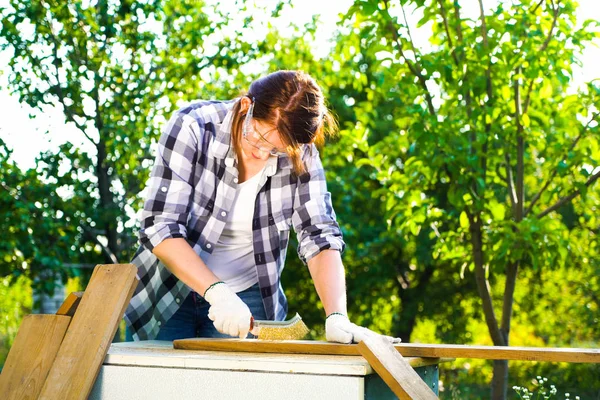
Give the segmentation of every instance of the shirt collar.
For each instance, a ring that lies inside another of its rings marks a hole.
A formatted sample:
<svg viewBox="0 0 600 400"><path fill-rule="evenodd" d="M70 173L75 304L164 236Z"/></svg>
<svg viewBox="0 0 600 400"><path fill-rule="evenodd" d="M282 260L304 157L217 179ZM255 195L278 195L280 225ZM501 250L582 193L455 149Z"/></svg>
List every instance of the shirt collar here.
<svg viewBox="0 0 600 400"><path fill-rule="evenodd" d="M289 169L293 168L293 164L291 159L289 156L285 155L278 158L278 163L277 167L280 169ZM311 145L303 144L301 145L300 158L302 160L304 160Z"/></svg>
<svg viewBox="0 0 600 400"><path fill-rule="evenodd" d="M221 124L215 124L216 133L215 140L211 146L211 150L215 158L223 159L224 158L231 158L233 162L233 147L231 144L231 129L233 117L233 109L230 109L227 113Z"/></svg>

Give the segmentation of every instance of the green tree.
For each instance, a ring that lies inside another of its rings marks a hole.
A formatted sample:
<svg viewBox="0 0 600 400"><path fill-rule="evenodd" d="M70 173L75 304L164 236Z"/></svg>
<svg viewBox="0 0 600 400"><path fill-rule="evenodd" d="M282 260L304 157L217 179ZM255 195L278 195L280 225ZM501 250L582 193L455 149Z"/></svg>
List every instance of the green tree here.
<svg viewBox="0 0 600 400"><path fill-rule="evenodd" d="M348 272L349 310L354 321L409 340L417 322L426 318L437 325L437 337L447 342L468 342L473 319L484 313L493 341L508 345L513 295L525 323L542 318L544 306L562 310L587 326L576 331L578 343L597 337L598 294L597 190L591 190L598 173L597 87L591 84L581 96L565 94L576 53L595 35L584 30L574 32L574 5L570 2L517 3L506 11L502 5L475 20L465 16L459 1L407 2L356 1L340 25L335 47L323 60L312 55L316 20L298 28L291 39L271 29L266 38L247 43L258 24L253 15L266 12L276 18L285 5L283 1L258 11L241 1L233 12L240 25L230 26L232 15L191 0L152 3L100 1L88 7L79 2L12 1L12 8L1 10L0 46L14 53L10 88L31 105L61 103L66 118L97 151L90 155L68 144L39 156L36 170L19 172L3 150L0 199L12 211L3 215L2 228L12 236L0 255L6 262L1 273L30 273L22 263L58 273L65 262L127 261L135 241L133 212L141 207L140 191L148 175L160 126L178 103L199 98L232 98L268 69L303 69L317 78L341 124L341 136L321 150L335 207L349 247L343 259ZM311 325L322 328L323 318L308 272L291 249L283 279L292 310L299 311ZM432 24L431 50L416 50L402 12L409 4L423 14L420 24ZM547 343L573 345L558 319L534 328ZM568 288L569 300L552 296L552 290L561 287L562 280L586 283ZM494 394L500 396L506 364L497 363ZM483 312L471 307L478 289L484 300ZM500 288L506 300L492 297L489 287ZM549 283L539 290L525 290L539 280ZM25 229L43 219L43 229ZM504 310L499 324L494 314ZM30 254L49 256L44 261Z"/></svg>
<svg viewBox="0 0 600 400"><path fill-rule="evenodd" d="M200 1L135 2L127 0L115 3L104 0L90 3L79 1L14 1L1 10L0 50L11 53L8 89L17 94L20 101L40 110L43 105L54 105L62 108L67 123L75 126L80 137L68 141L55 152L47 152L39 156L36 171L31 172L66 196L75 207L60 221L65 227L64 241L72 243L71 251L80 255L76 261L71 254L47 255L49 261L40 266L45 269L51 264L57 269L71 262L110 263L129 261L136 242L134 213L141 207L140 193L148 176L154 155L149 151L155 144L162 124L179 102L198 98L214 98L230 94L238 79L232 79L240 62L250 61L259 47L242 42L243 36L227 26L230 17ZM50 190L48 194L29 197L22 210L32 207L36 200L56 198L57 194ZM94 150L89 153L71 145L83 137ZM24 272L22 264L15 262L9 264L12 273ZM16 234L11 242L17 249L27 245ZM51 212L64 214L63 205L57 203Z"/></svg>
<svg viewBox="0 0 600 400"><path fill-rule="evenodd" d="M10 150L0 142L0 200L2 204L0 224L5 235L0 245L0 275L24 275L34 280L36 291L52 293L56 276L66 277L66 265L74 263L96 264L128 261L137 243L135 212L141 208L141 191L147 179L155 155L151 152L164 122L175 108L197 98L211 99L232 98L251 81L252 76L240 72L240 65L249 63L267 50L261 41L246 42L250 28L265 28L253 21L254 13L267 12L276 18L284 2L267 7L248 8L242 3L239 8L225 11L223 7L210 7L198 0L143 3L125 0L120 2L44 1L15 1L1 9L0 50L11 54L8 73L8 89L22 101L39 110L45 105L55 105L63 110L66 122L77 127L79 137L71 138L56 151L43 152L36 160L36 168L23 172L10 160ZM89 153L73 145L82 138L93 148ZM18 326L20 314L6 315L9 326ZM240 25L230 26L231 12L244 21ZM14 332L9 329L6 342L10 345ZM17 282L9 276L2 282Z"/></svg>
<svg viewBox="0 0 600 400"><path fill-rule="evenodd" d="M407 242L425 232L432 243L432 257L473 273L490 337L495 345L508 346L515 289L519 268L544 269L567 265L573 258L584 259L585 246L573 246L563 216L556 212L571 203L582 201L600 176L599 165L598 123L599 87L593 83L577 94L568 94L571 69L583 47L598 36L591 21L586 21L581 29L575 29L575 3L568 1L521 1L508 5L502 1L489 12L481 1L478 19L467 18L460 2L439 0L430 2L418 1L356 1L346 17L352 26L365 32L363 45L375 56L381 80L372 90L397 105L390 114L393 126L389 133L370 146L362 164L372 166L380 182L385 185L388 216L392 228ZM410 5L423 15L418 25L432 24L431 49L421 50L415 47L404 7ZM506 398L508 362L498 361L493 364L492 399ZM494 300L490 288L499 276L506 277L501 300ZM367 102L355 104L374 118L387 118Z"/></svg>
<svg viewBox="0 0 600 400"><path fill-rule="evenodd" d="M328 141L321 152L334 207L347 244L343 260L347 272L348 308L352 320L383 333L399 336L408 341L420 315L446 322L440 325L440 336L448 342L464 342L469 316L460 304L464 296L470 296L474 282L460 278L460 273L438 263L430 255L431 241L424 235L417 240L405 241L386 225L386 189L371 170L357 167L356 161L368 156L368 144L366 140L376 142L389 133L394 123L387 119L376 118L362 107L355 107L352 103L367 104L380 115L388 115L396 105L368 86L377 84L381 77L378 70L370 67L378 61L361 42L365 32L339 32L329 56L322 59L314 58L313 49L317 32L317 18L303 26L298 26L293 37L286 38L273 31L267 36L266 47L278 50L267 56L270 71L293 68L302 69L315 77L323 89L329 104L340 123L340 134ZM296 243L292 240L283 278L283 285L289 300L291 311L300 313L309 326L313 328L313 336L321 338L323 333L323 313L307 270L295 256ZM360 79L355 79L356 74L360 74Z"/></svg>
<svg viewBox="0 0 600 400"><path fill-rule="evenodd" d="M10 158L11 152L0 138L0 225L2 229L0 244L0 276L14 275L18 276L24 274L35 281L38 292L52 293L54 281L59 278L65 278L63 270L58 268L62 259L72 259L78 256L73 252L71 238L77 231L76 225L71 224L73 204L57 195L56 186L42 181L34 168L23 172Z"/></svg>

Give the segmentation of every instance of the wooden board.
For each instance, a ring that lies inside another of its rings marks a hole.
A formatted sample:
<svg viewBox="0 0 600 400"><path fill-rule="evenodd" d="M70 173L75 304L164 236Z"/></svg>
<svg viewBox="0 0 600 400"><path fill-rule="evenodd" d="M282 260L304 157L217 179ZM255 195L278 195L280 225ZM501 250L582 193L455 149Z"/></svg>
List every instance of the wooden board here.
<svg viewBox="0 0 600 400"><path fill-rule="evenodd" d="M84 292L71 292L60 307L56 313L58 315L63 315L74 316L76 310L79 304Z"/></svg>
<svg viewBox="0 0 600 400"><path fill-rule="evenodd" d="M357 346L360 353L369 363L382 379L400 400L438 400L436 395L388 340L380 336L375 336L361 341Z"/></svg>
<svg viewBox="0 0 600 400"><path fill-rule="evenodd" d="M469 358L499 360L519 360L582 363L600 363L600 349L562 348L511 347L493 346L478 346L435 344L402 343L393 346L405 357L459 358ZM356 344L342 344L317 341L264 341L249 339L208 339L193 338L174 340L174 348L179 349L268 353L311 354L346 355L360 355Z"/></svg>
<svg viewBox="0 0 600 400"><path fill-rule="evenodd" d="M60 347L71 320L70 316L54 315L31 314L24 317L19 328L17 335L9 353L0 376L0 392L3 400L37 399L39 395Z"/></svg>
<svg viewBox="0 0 600 400"><path fill-rule="evenodd" d="M112 264L97 266L87 287L71 323L41 392L40 399L87 399L95 381L102 363L114 336L120 321L137 285L136 273L138 269L132 264Z"/></svg>

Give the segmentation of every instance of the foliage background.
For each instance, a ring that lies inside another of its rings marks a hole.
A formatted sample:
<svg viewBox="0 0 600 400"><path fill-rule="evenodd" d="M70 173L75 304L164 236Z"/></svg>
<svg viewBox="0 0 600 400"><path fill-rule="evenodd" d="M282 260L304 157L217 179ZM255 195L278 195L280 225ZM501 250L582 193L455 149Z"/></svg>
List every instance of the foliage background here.
<svg viewBox="0 0 600 400"><path fill-rule="evenodd" d="M510 123L499 121L513 114L509 55L494 67L495 104L485 103L487 54L477 34L477 19L464 20L463 47L447 47L439 5L452 3L409 1L401 3L422 13L421 23L431 28L431 50L411 48L409 29L397 1L386 16L387 2L357 1L342 15L330 52L323 56L316 55L318 19L282 32L272 23L293 6L285 2L264 3L236 2L237 11L197 1L121 2L117 9L102 1L90 9L75 1L56 3L13 1L2 13L0 45L13 54L8 87L34 109L46 103L60 106L78 135L57 150L40 153L34 168L21 170L10 157L11 149L0 139L0 338L3 342L0 359L1 366L24 314L32 310L32 290L51 292L57 276L73 288L85 287L86 273L79 278L64 264L127 261L135 249L135 212L139 207L161 124L176 107L194 98L230 98L238 95L256 76L279 69L304 69L319 81L340 123L341 133L321 150L334 203L348 246L344 261L347 270L349 313L354 322L413 342L492 344L477 292L468 246L462 239L469 237L465 195L491 190L481 205L497 223L488 225L487 239L505 246L492 256L488 276L492 294L504 292L503 257L495 264L494 257L514 245L507 190L499 173L477 188L478 176L460 142L469 119L484 130L494 117L493 133L507 133L488 160L503 168L502 142L515 139ZM598 347L600 275L598 256L598 185L582 186L600 163L596 122L573 153L561 158L583 125L580 116L598 112L597 83L577 95L569 91L573 65L584 47L597 42L594 24L576 32L574 21L575 2L563 1L558 32L544 52L557 68L552 74L537 52L552 21L551 2L541 1L540 17L522 18L521 24L500 22L499 13L508 21L519 16L518 10L538 4L524 1L505 9L490 7L496 19L491 38L518 34L523 26L534 27L526 72L522 78L536 83L526 128L529 200L550 176L557 177L542 200L548 205L575 187L583 193L553 214L549 227L529 220L525 230L534 234L520 240L528 254L519 273L515 294L510 345ZM510 362L510 385L526 385L537 375L547 376L561 391L600 399L600 370L597 365ZM312 328L311 337L323 338L323 312L305 267L297 260L291 247L283 279L292 312L298 311ZM442 368L443 395L456 398L487 398L493 366L482 360L458 360ZM456 83L455 53L472 62L475 78L464 81L474 99L484 99L476 117L466 116L461 89ZM65 44L65 53L46 66L31 44L45 42L51 47L58 42ZM421 63L428 78L436 116L432 118L423 87L407 65ZM33 40L20 32L19 22L28 19L41 28ZM51 16L64 24L54 40L44 28ZM439 172L447 165L464 175L449 184ZM159 31L141 29L153 14ZM89 152L69 143L87 140ZM394 38L389 22L396 23L400 38ZM77 5L82 11L76 15L65 12ZM397 44L402 43L407 54L399 56ZM520 44L511 40L506 55ZM573 105L571 110L559 108L567 100ZM546 110L556 110L551 122ZM497 296L493 306L502 309Z"/></svg>

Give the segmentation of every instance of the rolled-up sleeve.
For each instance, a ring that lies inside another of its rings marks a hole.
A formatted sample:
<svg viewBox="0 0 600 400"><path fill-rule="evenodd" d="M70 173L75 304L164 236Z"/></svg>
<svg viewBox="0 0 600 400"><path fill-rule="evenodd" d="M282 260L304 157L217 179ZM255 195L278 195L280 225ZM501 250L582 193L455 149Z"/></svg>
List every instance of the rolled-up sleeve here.
<svg viewBox="0 0 600 400"><path fill-rule="evenodd" d="M158 142L158 150L153 168L146 186L147 193L143 209L141 213L139 237L141 244L152 251L158 244L168 238L187 237L186 223L193 191L194 170L198 155L198 139L191 130L189 116L176 112L167 123Z"/></svg>
<svg viewBox="0 0 600 400"><path fill-rule="evenodd" d="M318 151L313 144L311 156L307 164L307 172L300 176L295 194L294 209L292 221L298 240L298 256L305 264L312 258L324 250L329 249L344 251L345 245L340 227L336 220L336 216L331 203L331 195L327 190L325 175Z"/></svg>

